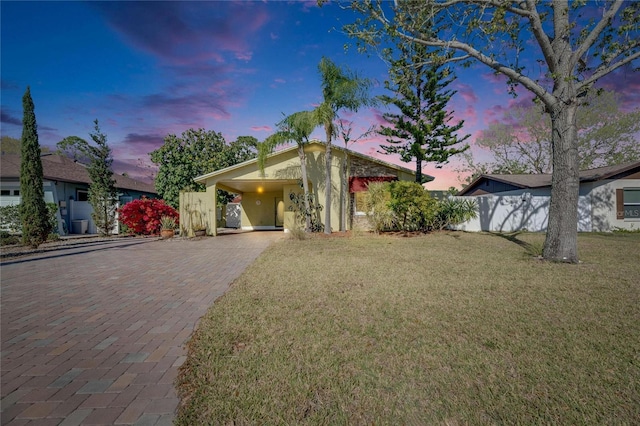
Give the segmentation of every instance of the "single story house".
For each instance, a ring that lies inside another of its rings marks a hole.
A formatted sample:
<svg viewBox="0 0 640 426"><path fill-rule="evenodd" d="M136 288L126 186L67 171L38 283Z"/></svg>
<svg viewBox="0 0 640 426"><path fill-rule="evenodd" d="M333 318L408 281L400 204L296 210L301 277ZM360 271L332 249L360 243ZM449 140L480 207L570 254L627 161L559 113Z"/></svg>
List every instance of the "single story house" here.
<svg viewBox="0 0 640 426"><path fill-rule="evenodd" d="M86 166L65 156L53 154L43 154L41 157L43 169L43 181L45 193L45 202L50 203L56 203L59 207L59 234L64 235L74 230L74 222L82 227L82 232L96 233L95 227L91 218L92 209L88 202L88 189L91 182ZM2 154L0 158L0 206L20 204L20 155L14 154ZM152 198L158 197L154 185L113 173L120 205L145 196Z"/></svg>
<svg viewBox="0 0 640 426"><path fill-rule="evenodd" d="M463 197L472 197L477 201L479 209L479 217L461 225L457 229L472 231L487 231L510 232L523 230L534 231L546 231L551 190L551 174L528 174L508 175L488 174L479 176L457 194ZM578 232L608 232L617 229L635 230L640 228L640 161L580 171L578 218Z"/></svg>
<svg viewBox="0 0 640 426"><path fill-rule="evenodd" d="M302 194L301 181L301 167L296 145L268 155L262 172L259 168L257 158L197 177L195 181L206 185L206 193L189 192L181 194L180 210L181 224L187 229L195 211L197 219L207 223L208 234L217 235L216 226L210 226L219 220L220 211L215 195L218 189L241 195L238 226L245 230L258 230L281 229L287 232L295 227L304 227L296 222L294 205L291 199L291 194ZM337 146L332 147L332 187L331 224L334 231L341 229L341 224L347 229L352 229L356 226L367 226L364 195L370 182L400 180L415 181L415 171L389 163ZM326 144L319 141L312 141L305 146L306 162L309 187L315 203L321 205L325 204L325 160ZM347 169L346 180L341 172L345 159ZM318 219L323 223L325 211L321 211ZM342 214L343 204L347 211Z"/></svg>

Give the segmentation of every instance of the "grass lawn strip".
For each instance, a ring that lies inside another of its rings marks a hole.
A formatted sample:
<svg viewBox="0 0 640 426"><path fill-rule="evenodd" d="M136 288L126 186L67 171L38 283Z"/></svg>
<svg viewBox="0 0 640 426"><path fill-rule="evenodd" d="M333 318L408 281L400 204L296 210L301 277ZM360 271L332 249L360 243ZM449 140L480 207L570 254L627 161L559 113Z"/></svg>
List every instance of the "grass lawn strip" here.
<svg viewBox="0 0 640 426"><path fill-rule="evenodd" d="M182 401L177 424L263 424L560 423L565 424L638 423L640 415L640 235L579 235L581 265L545 263L532 258L527 248L541 245L543 235L521 234L510 240L494 234L438 233L415 238L360 236L350 238L286 240L267 250L208 312L190 342L189 355L178 380Z"/></svg>

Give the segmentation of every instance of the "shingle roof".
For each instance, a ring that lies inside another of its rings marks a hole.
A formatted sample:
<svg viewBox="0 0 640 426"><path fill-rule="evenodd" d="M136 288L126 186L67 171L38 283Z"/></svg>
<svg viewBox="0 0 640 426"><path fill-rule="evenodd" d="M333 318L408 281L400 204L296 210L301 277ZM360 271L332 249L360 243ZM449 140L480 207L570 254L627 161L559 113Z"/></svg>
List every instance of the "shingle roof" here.
<svg viewBox="0 0 640 426"><path fill-rule="evenodd" d="M475 179L467 186L458 193L458 195L463 195L469 192L473 189L483 180L492 180L512 185L521 188L538 188L551 186L552 174L483 174ZM635 161L613 166L608 166L580 171L580 182L587 182L608 179L635 169L640 169L640 161Z"/></svg>
<svg viewBox="0 0 640 426"><path fill-rule="evenodd" d="M41 157L43 168L43 177L48 180L54 180L67 182L91 184L89 175L85 166L67 157L53 154L46 154ZM113 177L116 182L116 188L121 189L138 191L153 194L158 194L154 185L143 182L118 174L114 173ZM20 156L15 154L5 154L0 156L0 177L5 178L19 178L20 174Z"/></svg>

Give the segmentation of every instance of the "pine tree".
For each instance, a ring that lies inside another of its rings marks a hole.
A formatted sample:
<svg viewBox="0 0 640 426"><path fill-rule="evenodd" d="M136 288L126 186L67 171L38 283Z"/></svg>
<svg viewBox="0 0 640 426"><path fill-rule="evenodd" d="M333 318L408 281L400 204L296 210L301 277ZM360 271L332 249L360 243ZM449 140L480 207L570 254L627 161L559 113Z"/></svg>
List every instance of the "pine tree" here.
<svg viewBox="0 0 640 426"><path fill-rule="evenodd" d="M439 166L448 162L449 157L465 151L469 146L453 147L467 139L469 135L459 138L456 132L462 128L464 121L451 126L452 113L446 110L447 103L456 92L444 89L455 79L446 69L442 69L436 64L426 65L427 51L423 45L400 45L400 58L392 61L390 72L391 81L385 81L385 87L394 92L395 96L380 96L384 103L394 105L400 110L400 114L386 113L382 116L392 127L381 126L379 133L387 138L388 145L381 146L385 154L399 154L402 161L407 162L416 159L416 182L423 183L422 170L423 163L434 162Z"/></svg>
<svg viewBox="0 0 640 426"><path fill-rule="evenodd" d="M21 202L19 210L22 224L22 242L36 248L46 240L50 231L49 216L44 199L43 178L43 169L41 160L34 106L29 87L28 86L23 97L23 129L21 143L20 191L21 197Z"/></svg>
<svg viewBox="0 0 640 426"><path fill-rule="evenodd" d="M100 234L104 236L109 235L116 222L116 207L117 193L113 176L113 172L111 168L113 161L111 149L108 145L106 136L100 131L98 120L95 120L95 132L89 134L95 144L92 148L93 155L87 169L91 180L88 195L88 201L92 205L93 209L92 217Z"/></svg>
<svg viewBox="0 0 640 426"><path fill-rule="evenodd" d="M91 180L89 187L88 200L93 209L92 218L100 234L106 236L110 234L116 222L116 210L117 192L111 168L113 161L111 148L107 145L107 137L101 132L98 120L94 120L94 132L89 134L95 145L91 145L86 141L76 136L69 136L57 144L59 150L66 151L76 158L81 157L88 161L87 171Z"/></svg>

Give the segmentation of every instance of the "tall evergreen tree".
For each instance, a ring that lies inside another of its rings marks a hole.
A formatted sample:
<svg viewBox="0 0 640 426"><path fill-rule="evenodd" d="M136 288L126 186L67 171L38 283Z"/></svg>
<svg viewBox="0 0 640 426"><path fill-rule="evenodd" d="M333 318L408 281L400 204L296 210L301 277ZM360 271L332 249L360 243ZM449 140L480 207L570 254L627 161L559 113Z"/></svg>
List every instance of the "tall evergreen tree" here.
<svg viewBox="0 0 640 426"><path fill-rule="evenodd" d="M470 136L458 137L456 132L462 128L464 121L451 125L452 113L446 110L448 102L456 92L444 89L456 78L446 69L442 69L438 64L427 65L427 50L424 45L399 43L399 58L391 61L390 80L385 82L385 87L394 92L394 96L382 95L381 99L384 103L394 105L399 109L400 113L386 113L382 115L391 127L381 126L379 133L387 138L388 145L381 146L385 154L399 154L402 161L409 162L416 159L416 182L424 184L422 172L423 163L435 162L438 167L447 162L450 156L460 153L468 149L468 145L454 148Z"/></svg>
<svg viewBox="0 0 640 426"><path fill-rule="evenodd" d="M107 137L101 132L98 120L94 120L94 132L89 134L95 145L90 145L87 141L75 136L69 137L58 143L58 148L70 151L75 155L80 154L89 161L87 169L91 182L89 187L88 200L93 209L92 218L100 234L105 236L110 234L116 222L116 208L117 194L113 172L111 168L113 161L111 148L107 145Z"/></svg>
<svg viewBox="0 0 640 426"><path fill-rule="evenodd" d="M21 202L19 209L22 226L22 242L36 248L46 240L50 231L49 216L44 199L43 178L43 169L40 154L40 150L34 106L29 87L28 86L23 97L23 128L21 146L20 186Z"/></svg>

